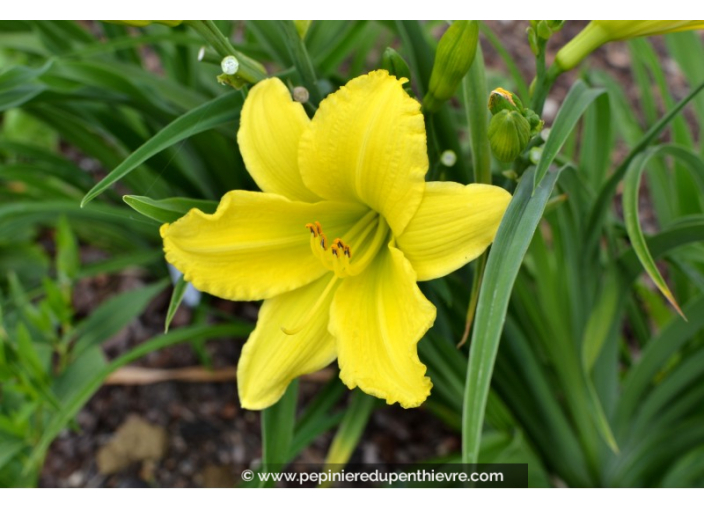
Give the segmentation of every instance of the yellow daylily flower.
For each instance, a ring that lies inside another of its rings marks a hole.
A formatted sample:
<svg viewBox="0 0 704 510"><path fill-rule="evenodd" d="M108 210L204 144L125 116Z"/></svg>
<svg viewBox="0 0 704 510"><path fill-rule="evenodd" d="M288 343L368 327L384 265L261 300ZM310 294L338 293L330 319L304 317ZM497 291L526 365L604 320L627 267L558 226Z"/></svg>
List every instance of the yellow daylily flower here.
<svg viewBox="0 0 704 510"><path fill-rule="evenodd" d="M230 300L264 300L256 327L243 348L238 369L239 396L244 409L263 409L275 403L295 377L319 370L338 358L341 380L351 389L357 387L370 394L405 407L419 406L428 396L432 385L415 345L434 322L436 311L417 286L417 281L440 278L480 255L492 241L511 196L501 188L487 185L424 181L428 166L425 129L419 103L405 93L401 81L381 70L356 78L322 101L312 121L301 104L293 101L287 87L277 78L266 79L251 88L243 107L238 141L247 169L263 192L231 191L223 197L215 214L205 214L195 208L176 222L160 227L167 259L199 290Z"/></svg>
<svg viewBox="0 0 704 510"><path fill-rule="evenodd" d="M565 71L572 69L582 61L588 55L602 45L608 42L647 36L659 35L674 32L689 30L704 29L704 20L594 20L589 23L580 33L558 52L555 59L556 64L560 70Z"/></svg>

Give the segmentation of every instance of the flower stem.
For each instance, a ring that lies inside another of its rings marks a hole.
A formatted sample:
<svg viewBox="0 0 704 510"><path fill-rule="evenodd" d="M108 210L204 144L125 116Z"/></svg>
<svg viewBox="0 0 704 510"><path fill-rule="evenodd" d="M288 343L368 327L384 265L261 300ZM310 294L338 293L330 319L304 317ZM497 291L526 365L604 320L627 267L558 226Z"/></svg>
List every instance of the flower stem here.
<svg viewBox="0 0 704 510"><path fill-rule="evenodd" d="M469 130L474 182L486 184L492 184L491 165L491 152L488 135L488 110L487 105L488 91L486 82L484 62L481 44L478 44L474 61L467 75L463 80L464 101ZM456 347L461 348L467 341L473 321L487 258L487 251L474 264L473 280L466 317L465 329L462 338Z"/></svg>
<svg viewBox="0 0 704 510"><path fill-rule="evenodd" d="M186 23L203 37L219 55L222 58L231 55L236 57L239 62L239 71L235 74L248 82L255 83L266 78L267 74L265 68L258 62L236 50L232 45L228 38L223 35L212 20L195 20L186 22Z"/></svg>
<svg viewBox="0 0 704 510"><path fill-rule="evenodd" d="M309 100L316 108L322 99L322 95L318 86L316 75L312 62L309 56L303 40L300 36L293 21L288 20L280 21L287 44L287 47L296 68L301 76L304 85L309 93Z"/></svg>

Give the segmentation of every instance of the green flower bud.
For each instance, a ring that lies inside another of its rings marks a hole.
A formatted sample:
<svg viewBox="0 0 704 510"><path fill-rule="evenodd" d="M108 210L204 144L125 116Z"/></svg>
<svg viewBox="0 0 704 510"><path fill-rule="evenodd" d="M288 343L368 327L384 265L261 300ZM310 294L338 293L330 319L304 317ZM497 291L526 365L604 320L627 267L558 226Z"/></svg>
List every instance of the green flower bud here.
<svg viewBox="0 0 704 510"><path fill-rule="evenodd" d="M389 74L398 78L407 78L410 82L410 70L408 65L401 55L392 48L387 47L382 56L381 67L389 72Z"/></svg>
<svg viewBox="0 0 704 510"><path fill-rule="evenodd" d="M499 161L506 162L512 162L521 154L526 147L530 138L530 124L518 111L503 110L493 116L489 124L488 133L491 148L494 155Z"/></svg>
<svg viewBox="0 0 704 510"><path fill-rule="evenodd" d="M497 88L490 93L488 107L492 114L496 114L504 110L515 111L520 111L523 109L523 105L519 98L513 93L502 88Z"/></svg>
<svg viewBox="0 0 704 510"><path fill-rule="evenodd" d="M552 34L552 32L549 26L545 20L541 20L538 24L536 29L538 37L545 40L549 39Z"/></svg>
<svg viewBox="0 0 704 510"><path fill-rule="evenodd" d="M443 35L438 44L428 90L423 100L423 106L426 111L433 112L438 111L444 102L451 98L455 93L462 79L468 71L475 57L478 40L479 27L477 21L461 20L454 22Z"/></svg>
<svg viewBox="0 0 704 510"><path fill-rule="evenodd" d="M544 121L532 110L525 108L522 113L524 117L528 120L530 127L530 133L531 137L532 137L540 133L544 125Z"/></svg>
<svg viewBox="0 0 704 510"><path fill-rule="evenodd" d="M294 24L297 32L299 36L303 41L311 24L313 20L294 20Z"/></svg>
<svg viewBox="0 0 704 510"><path fill-rule="evenodd" d="M553 34L561 30L565 24L565 20L548 20L545 22L549 25L548 26Z"/></svg>
<svg viewBox="0 0 704 510"><path fill-rule="evenodd" d="M530 26L527 31L529 35L529 42L531 45L531 49L534 42L531 37L535 38L535 44L537 44L537 38L544 40L548 40L552 35L560 30L564 26L565 20L530 20Z"/></svg>
<svg viewBox="0 0 704 510"><path fill-rule="evenodd" d="M531 26L526 29L529 45L532 52L535 56L538 56L540 52L538 37L536 30Z"/></svg>
<svg viewBox="0 0 704 510"><path fill-rule="evenodd" d="M704 29L704 20L596 20L590 22L581 32L558 52L555 58L555 64L560 71L567 71L578 65L584 58L603 44L613 41L629 39L644 36L649 36L689 30L697 30Z"/></svg>

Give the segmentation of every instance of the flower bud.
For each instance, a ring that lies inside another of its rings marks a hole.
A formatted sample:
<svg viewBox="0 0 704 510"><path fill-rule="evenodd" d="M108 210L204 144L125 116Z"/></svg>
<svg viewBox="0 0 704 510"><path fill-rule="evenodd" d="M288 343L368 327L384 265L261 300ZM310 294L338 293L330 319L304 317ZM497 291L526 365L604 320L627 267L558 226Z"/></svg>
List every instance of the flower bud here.
<svg viewBox="0 0 704 510"><path fill-rule="evenodd" d="M409 96L415 97L412 89L410 83L411 74L408 65L401 55L392 48L387 47L382 56L381 67L389 72L389 74L400 79L407 79L403 82L402 86Z"/></svg>
<svg viewBox="0 0 704 510"><path fill-rule="evenodd" d="M491 92L489 98L488 107L492 114L496 114L503 110L520 111L523 107L522 103L516 95L500 87Z"/></svg>
<svg viewBox="0 0 704 510"><path fill-rule="evenodd" d="M381 67L389 72L389 74L398 78L407 78L410 82L410 70L407 63L400 54L390 47L387 47L382 56Z"/></svg>
<svg viewBox="0 0 704 510"><path fill-rule="evenodd" d="M294 24L297 32L302 41L304 39L313 20L294 20Z"/></svg>
<svg viewBox="0 0 704 510"><path fill-rule="evenodd" d="M535 56L538 56L540 52L540 48L538 39L538 35L534 27L532 25L526 29L526 33L528 38L529 45L532 52Z"/></svg>
<svg viewBox="0 0 704 510"><path fill-rule="evenodd" d="M596 20L590 22L581 32L558 52L555 59L556 66L562 71L570 70L580 63L584 58L600 46L608 42L645 36L649 36L688 30L704 29L704 20L683 21L677 20L654 21L646 20Z"/></svg>
<svg viewBox="0 0 704 510"><path fill-rule="evenodd" d="M532 110L524 108L522 112L525 119L529 122L530 130L530 136L532 137L540 133L544 125L544 121Z"/></svg>
<svg viewBox="0 0 704 510"><path fill-rule="evenodd" d="M454 22L443 35L438 44L428 90L423 100L423 108L431 113L439 110L443 103L454 95L462 79L468 71L475 57L478 40L478 23L474 20L460 20Z"/></svg>
<svg viewBox="0 0 704 510"><path fill-rule="evenodd" d="M527 145L530 138L530 123L517 111L503 110L493 116L489 124L488 133L491 148L494 155L499 161L506 162L511 162L517 158L523 151Z"/></svg>

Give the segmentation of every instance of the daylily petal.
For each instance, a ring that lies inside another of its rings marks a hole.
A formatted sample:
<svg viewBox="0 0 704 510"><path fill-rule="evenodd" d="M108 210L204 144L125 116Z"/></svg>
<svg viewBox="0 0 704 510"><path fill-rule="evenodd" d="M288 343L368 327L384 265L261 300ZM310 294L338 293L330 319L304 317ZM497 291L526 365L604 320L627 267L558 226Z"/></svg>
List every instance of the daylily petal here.
<svg viewBox="0 0 704 510"><path fill-rule="evenodd" d="M344 279L332 302L329 330L336 338L341 379L351 389L358 386L366 393L385 399L388 404L398 402L406 408L419 406L429 395L432 384L429 378L425 376L426 368L419 359L417 352L417 343L434 322L436 314L435 307L425 298L416 284L415 272L401 252L390 244L388 249L383 249L368 268L358 276Z"/></svg>
<svg viewBox="0 0 704 510"><path fill-rule="evenodd" d="M451 182L428 182L420 207L402 235L397 238L397 244L411 263L417 274L418 281L430 280L441 277L461 267L481 254L492 242L511 197L507 191L500 187L481 184L471 184L466 186Z"/></svg>
<svg viewBox="0 0 704 510"><path fill-rule="evenodd" d="M290 382L298 376L316 371L331 363L336 358L336 349L334 339L327 330L330 304L334 290L328 293L310 320L300 332L294 335L286 335L280 328L296 326L309 310L313 309L331 278L324 277L304 287L265 301L260 310L257 326L245 344L238 364L238 387L241 404L243 408L256 410L265 408L275 403L282 396Z"/></svg>
<svg viewBox="0 0 704 510"><path fill-rule="evenodd" d="M301 104L292 100L289 90L278 78L270 78L260 82L251 89L244 103L238 135L238 144L247 169L262 191L279 194L291 199L312 202L320 199L303 184L298 167L298 147L301 135L308 126L310 121Z"/></svg>
<svg viewBox="0 0 704 510"><path fill-rule="evenodd" d="M307 187L325 199L342 201L359 200L384 216L395 234L399 236L412 217L421 201L425 184L424 177L428 167L425 127L419 103L408 96L402 87L402 82L391 76L385 71L377 71L354 79L322 101L309 127L302 136L299 148L299 164L303 180Z"/></svg>
<svg viewBox="0 0 704 510"><path fill-rule="evenodd" d="M185 275L185 279L201 290L222 298L233 300L255 300L268 298L300 287L322 276L326 270L310 250L309 231L304 227L307 222L320 221L331 239L342 235L366 212L360 205L329 202L309 203L291 201L279 195L238 190L227 193L221 201L216 212L210 215L194 209L176 222L161 227L166 259Z"/></svg>

